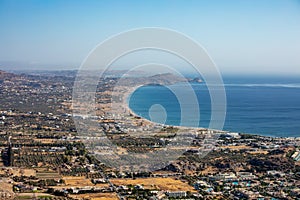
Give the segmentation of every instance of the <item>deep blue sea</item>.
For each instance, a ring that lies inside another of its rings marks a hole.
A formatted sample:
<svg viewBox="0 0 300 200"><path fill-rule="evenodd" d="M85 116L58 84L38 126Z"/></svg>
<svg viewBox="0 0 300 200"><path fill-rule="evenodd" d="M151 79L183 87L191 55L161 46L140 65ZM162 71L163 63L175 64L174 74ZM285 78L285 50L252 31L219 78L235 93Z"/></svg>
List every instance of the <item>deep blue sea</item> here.
<svg viewBox="0 0 300 200"><path fill-rule="evenodd" d="M288 77L254 77L228 77L223 79L226 91L227 105L227 110L225 124L223 130L234 132L257 134L268 136L285 137L300 137L300 80L298 77L294 78ZM139 88L130 95L129 102L129 107L137 114L143 117L151 120L151 113L149 114L151 106L158 104L164 108L165 112L165 124L172 125L180 125L181 117L181 110L179 102L175 95L165 86L151 85L147 85ZM199 103L200 115L200 121L197 123L199 127L208 127L211 116L211 102L208 90L205 83L191 83L192 87L195 93ZM178 89L185 88L182 82L172 86ZM187 108L192 112L195 110L194 105ZM164 114L157 114L164 117ZM157 120L152 118L153 121ZM159 116L158 121L160 122ZM193 121L192 117L190 120Z"/></svg>

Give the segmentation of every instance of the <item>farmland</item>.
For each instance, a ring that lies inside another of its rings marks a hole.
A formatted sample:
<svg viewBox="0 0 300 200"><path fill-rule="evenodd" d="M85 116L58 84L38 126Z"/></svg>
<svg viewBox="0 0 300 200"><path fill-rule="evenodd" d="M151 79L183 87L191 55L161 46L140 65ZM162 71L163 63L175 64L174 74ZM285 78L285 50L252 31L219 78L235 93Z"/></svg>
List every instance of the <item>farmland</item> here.
<svg viewBox="0 0 300 200"><path fill-rule="evenodd" d="M94 186L101 187L105 188L103 187L107 187L110 186L106 183L102 183L94 184L91 182L91 179L88 179L84 177L78 177L66 176L62 178L64 181L66 186L73 187L77 187Z"/></svg>
<svg viewBox="0 0 300 200"><path fill-rule="evenodd" d="M71 195L69 196L75 199L81 199L98 200L118 200L118 198L116 194L117 193L93 193L89 194L83 194L75 195Z"/></svg>
<svg viewBox="0 0 300 200"><path fill-rule="evenodd" d="M178 180L171 178L139 178L137 179L111 179L111 182L116 185L120 186L121 185L141 185L146 189L151 189L169 191L188 191L192 192L195 191L194 188L187 183L180 181L182 180Z"/></svg>

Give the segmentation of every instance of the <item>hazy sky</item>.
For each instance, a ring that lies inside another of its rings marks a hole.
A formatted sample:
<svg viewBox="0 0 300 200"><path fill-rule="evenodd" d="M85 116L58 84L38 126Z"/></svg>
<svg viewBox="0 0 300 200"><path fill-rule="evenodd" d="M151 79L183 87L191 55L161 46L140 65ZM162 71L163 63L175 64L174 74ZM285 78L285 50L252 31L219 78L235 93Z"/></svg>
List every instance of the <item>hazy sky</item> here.
<svg viewBox="0 0 300 200"><path fill-rule="evenodd" d="M188 35L204 46L222 72L227 73L233 72L238 73L275 73L300 74L300 0L243 0L239 1L223 0L209 0L205 1L197 0L177 0L125 1L101 0L97 1L51 0L6 0L0 0L0 68L7 69L11 67L22 69L76 69L92 49L99 43L110 36L129 29L144 27L163 27L173 29Z"/></svg>

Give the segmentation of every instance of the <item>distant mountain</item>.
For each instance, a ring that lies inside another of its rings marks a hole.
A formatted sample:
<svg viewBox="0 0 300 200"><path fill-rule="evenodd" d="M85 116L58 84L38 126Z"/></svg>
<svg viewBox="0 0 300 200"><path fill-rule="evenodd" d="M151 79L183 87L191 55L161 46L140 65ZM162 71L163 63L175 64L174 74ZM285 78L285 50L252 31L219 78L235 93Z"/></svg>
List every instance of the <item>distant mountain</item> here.
<svg viewBox="0 0 300 200"><path fill-rule="evenodd" d="M138 77L126 77L119 80L119 84L125 86L144 85L169 85L177 83L186 81L186 79L184 78L171 73L165 73L163 74L159 74L150 76Z"/></svg>

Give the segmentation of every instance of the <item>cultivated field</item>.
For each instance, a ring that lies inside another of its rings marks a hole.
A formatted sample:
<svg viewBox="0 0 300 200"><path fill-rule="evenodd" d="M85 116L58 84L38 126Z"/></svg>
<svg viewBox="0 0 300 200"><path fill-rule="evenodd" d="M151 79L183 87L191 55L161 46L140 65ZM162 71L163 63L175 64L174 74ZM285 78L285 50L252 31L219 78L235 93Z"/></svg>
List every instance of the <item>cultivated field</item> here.
<svg viewBox="0 0 300 200"><path fill-rule="evenodd" d="M264 154L264 155L268 154L268 151L260 150L258 151L248 151L248 153L253 155L258 154Z"/></svg>
<svg viewBox="0 0 300 200"><path fill-rule="evenodd" d="M91 179L88 179L84 177L78 177L68 176L64 176L63 179L65 182L66 186L75 186L79 187L90 186L94 186L94 185L91 181Z"/></svg>
<svg viewBox="0 0 300 200"><path fill-rule="evenodd" d="M61 179L61 175L60 177L59 173L55 172L37 172L36 175L39 179L53 179L58 180L56 179Z"/></svg>
<svg viewBox="0 0 300 200"><path fill-rule="evenodd" d="M233 146L221 146L222 149L229 149L233 151L235 151L245 149L252 149L250 148L252 147L243 145L235 146L231 145Z"/></svg>
<svg viewBox="0 0 300 200"><path fill-rule="evenodd" d="M11 176L23 176L21 175L25 176L29 176L27 177L32 176L36 176L36 171L33 169L22 169L16 168L12 168L9 170L11 174L14 174Z"/></svg>
<svg viewBox="0 0 300 200"><path fill-rule="evenodd" d="M111 179L111 182L116 185L120 186L121 185L141 185L146 189L155 189L167 191L189 191L193 192L195 191L193 187L184 182L180 181L182 180L178 180L171 178L139 178L137 179Z"/></svg>
<svg viewBox="0 0 300 200"><path fill-rule="evenodd" d="M118 198L116 194L114 193L93 193L89 194L85 194L73 195L68 195L72 198L77 199L81 199L98 200L118 200Z"/></svg>
<svg viewBox="0 0 300 200"><path fill-rule="evenodd" d="M16 197L17 195L16 199L24 200L25 199L36 199L37 197L42 198L54 198L54 196L46 193L17 193Z"/></svg>

